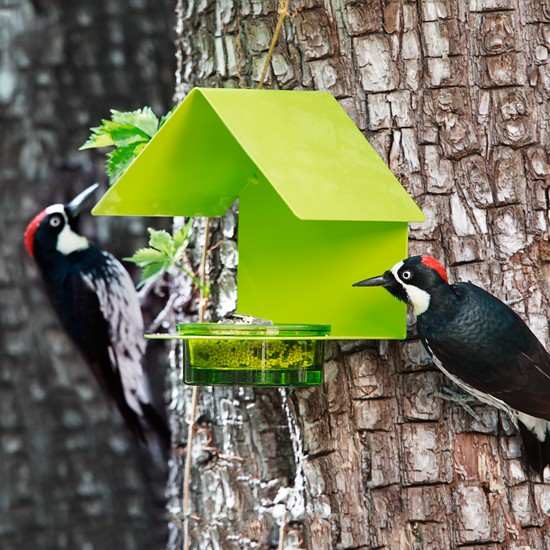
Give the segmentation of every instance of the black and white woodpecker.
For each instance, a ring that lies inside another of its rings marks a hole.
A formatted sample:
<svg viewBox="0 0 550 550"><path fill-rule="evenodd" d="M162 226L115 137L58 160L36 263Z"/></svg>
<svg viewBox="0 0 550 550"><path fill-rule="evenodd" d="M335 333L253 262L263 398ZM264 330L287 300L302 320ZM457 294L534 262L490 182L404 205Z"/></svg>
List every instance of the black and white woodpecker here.
<svg viewBox="0 0 550 550"><path fill-rule="evenodd" d="M128 272L113 255L93 245L77 231L77 220L80 213L89 203L98 186L94 184L82 192L66 205L54 204L44 209L28 224L24 236L24 245L29 255L35 260L43 279L47 294L64 328L90 367L101 387L115 403L129 429L140 442L147 443L150 448L168 450L170 443L170 432L164 420L153 405L148 380L142 366L145 343L143 336L143 321L138 296Z"/></svg>
<svg viewBox="0 0 550 550"><path fill-rule="evenodd" d="M399 300L410 303L416 316L418 334L437 367L458 386L484 403L506 412L522 435L528 464L540 474L546 465L550 465L550 355L522 319L507 305L481 288L469 282L450 284L444 267L435 259L429 256L413 256L398 263L382 275L357 282L353 286L368 287L382 286Z"/></svg>

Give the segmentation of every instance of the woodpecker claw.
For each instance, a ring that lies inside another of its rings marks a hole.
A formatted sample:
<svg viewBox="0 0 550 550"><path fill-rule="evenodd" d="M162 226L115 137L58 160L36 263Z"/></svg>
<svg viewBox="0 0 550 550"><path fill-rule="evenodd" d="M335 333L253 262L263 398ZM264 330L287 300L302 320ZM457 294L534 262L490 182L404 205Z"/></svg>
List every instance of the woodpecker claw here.
<svg viewBox="0 0 550 550"><path fill-rule="evenodd" d="M470 403L477 403L478 401L476 398L466 393L457 392L446 386L443 386L440 391L434 392L434 397L437 397L445 401L455 403L463 409L473 418L478 422L482 422L481 418L470 405Z"/></svg>

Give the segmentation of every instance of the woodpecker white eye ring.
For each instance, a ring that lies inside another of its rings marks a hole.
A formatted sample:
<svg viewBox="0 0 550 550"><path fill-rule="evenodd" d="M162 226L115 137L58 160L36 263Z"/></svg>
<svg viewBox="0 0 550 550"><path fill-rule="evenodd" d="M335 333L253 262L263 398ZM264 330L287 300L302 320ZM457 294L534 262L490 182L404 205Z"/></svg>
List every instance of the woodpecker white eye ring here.
<svg viewBox="0 0 550 550"><path fill-rule="evenodd" d="M55 215L51 217L49 221L49 225L53 227L57 227L61 225L62 220L60 216L59 215Z"/></svg>
<svg viewBox="0 0 550 550"><path fill-rule="evenodd" d="M406 270L401 273L401 278L406 281L410 280L412 278L412 274L411 271L407 270Z"/></svg>

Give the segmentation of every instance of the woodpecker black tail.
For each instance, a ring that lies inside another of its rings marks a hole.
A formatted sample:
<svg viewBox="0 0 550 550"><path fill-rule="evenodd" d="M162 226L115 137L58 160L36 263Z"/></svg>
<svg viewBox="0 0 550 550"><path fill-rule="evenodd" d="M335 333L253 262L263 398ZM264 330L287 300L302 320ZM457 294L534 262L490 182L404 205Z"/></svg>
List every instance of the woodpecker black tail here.
<svg viewBox="0 0 550 550"><path fill-rule="evenodd" d="M550 462L550 355L522 319L507 305L472 283L449 284L445 268L436 260L428 256L414 256L398 263L382 275L358 282L355 286L382 286L398 299L411 303L417 318L417 329L425 347L432 357L435 365L457 385L483 402L506 412L522 434L527 462L533 470L540 473Z"/></svg>
<svg viewBox="0 0 550 550"><path fill-rule="evenodd" d="M29 224L25 233L24 242L29 255L35 259L44 281L48 296L64 328L87 362L100 385L116 405L127 426L140 442L146 443L152 448L159 446L165 451L170 447L170 432L163 418L153 406L148 380L141 364L145 348L142 317L138 297L130 276L118 260L109 253L98 248L77 232L76 223L77 217L96 189L96 184L80 194L67 205L54 204L39 213Z"/></svg>
<svg viewBox="0 0 550 550"><path fill-rule="evenodd" d="M519 422L519 429L521 436L524 449L524 458L528 466L534 471L538 473L542 476L545 466L550 464L550 436L546 438L544 442L541 442L526 426Z"/></svg>

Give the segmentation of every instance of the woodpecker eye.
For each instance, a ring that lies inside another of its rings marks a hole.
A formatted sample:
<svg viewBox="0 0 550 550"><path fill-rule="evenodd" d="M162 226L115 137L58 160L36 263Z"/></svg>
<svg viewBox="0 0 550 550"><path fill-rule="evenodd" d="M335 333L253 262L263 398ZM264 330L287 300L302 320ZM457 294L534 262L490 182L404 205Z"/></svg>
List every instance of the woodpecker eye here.
<svg viewBox="0 0 550 550"><path fill-rule="evenodd" d="M49 221L49 225L53 227L57 227L61 225L62 221L61 217L58 215L54 215L56 216L52 216Z"/></svg>
<svg viewBox="0 0 550 550"><path fill-rule="evenodd" d="M408 281L406 280L410 280L412 278L412 274L411 271L407 270L406 270L401 273L401 275L402 279Z"/></svg>

